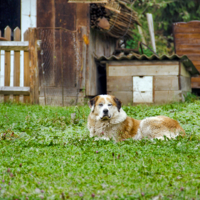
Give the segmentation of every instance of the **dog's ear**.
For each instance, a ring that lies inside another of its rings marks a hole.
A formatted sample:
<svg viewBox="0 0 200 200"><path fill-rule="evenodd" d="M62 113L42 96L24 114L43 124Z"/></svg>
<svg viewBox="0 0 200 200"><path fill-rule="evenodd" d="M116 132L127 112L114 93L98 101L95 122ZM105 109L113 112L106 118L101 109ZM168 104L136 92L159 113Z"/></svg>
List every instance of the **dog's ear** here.
<svg viewBox="0 0 200 200"><path fill-rule="evenodd" d="M95 97L91 99L88 103L89 106L92 112L94 111L94 109L96 101L97 98Z"/></svg>
<svg viewBox="0 0 200 200"><path fill-rule="evenodd" d="M120 112L121 104L122 104L120 100L115 97L114 100L117 105L118 111L119 112Z"/></svg>

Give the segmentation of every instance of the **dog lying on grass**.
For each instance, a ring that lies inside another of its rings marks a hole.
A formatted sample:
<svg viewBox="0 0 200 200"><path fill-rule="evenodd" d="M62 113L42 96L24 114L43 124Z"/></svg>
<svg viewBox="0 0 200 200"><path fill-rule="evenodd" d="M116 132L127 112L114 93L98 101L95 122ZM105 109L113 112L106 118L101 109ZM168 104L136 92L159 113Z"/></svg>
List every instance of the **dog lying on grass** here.
<svg viewBox="0 0 200 200"><path fill-rule="evenodd" d="M137 120L127 116L125 112L121 107L121 101L115 97L111 95L99 95L90 100L89 104L91 111L88 117L88 128L90 132L90 137L96 136L100 138L108 140L112 138L116 141L121 141L125 139L132 138L138 140L144 138L155 139L153 138L164 139L164 135L168 138L175 138L180 134L184 135L186 133L177 121L165 116L148 117L142 120Z"/></svg>

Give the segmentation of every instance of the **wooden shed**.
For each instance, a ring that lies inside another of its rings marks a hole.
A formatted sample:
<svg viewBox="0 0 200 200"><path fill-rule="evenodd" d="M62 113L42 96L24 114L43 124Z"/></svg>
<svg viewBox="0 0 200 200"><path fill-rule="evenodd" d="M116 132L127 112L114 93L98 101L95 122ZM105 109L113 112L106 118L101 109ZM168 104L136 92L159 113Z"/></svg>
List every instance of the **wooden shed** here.
<svg viewBox="0 0 200 200"><path fill-rule="evenodd" d="M173 33L174 37L175 51L179 56L185 55L189 56L188 57L193 63L199 72L200 72L200 21L191 21L189 22L184 22L174 23L173 26ZM200 76L196 77L193 77L191 80L191 86L193 90L194 91L199 94L200 94Z"/></svg>
<svg viewBox="0 0 200 200"><path fill-rule="evenodd" d="M114 56L108 57L103 56L97 59L101 63L106 64L107 90L107 94L112 94L116 96L125 104L152 103L159 104L177 101L184 101L184 96L187 92L191 92L191 77L199 74L199 73L191 61L185 56L180 57L176 55L170 57L166 56L158 57L154 55L150 57L144 55L132 54L127 55L129 56L124 56L118 57Z"/></svg>

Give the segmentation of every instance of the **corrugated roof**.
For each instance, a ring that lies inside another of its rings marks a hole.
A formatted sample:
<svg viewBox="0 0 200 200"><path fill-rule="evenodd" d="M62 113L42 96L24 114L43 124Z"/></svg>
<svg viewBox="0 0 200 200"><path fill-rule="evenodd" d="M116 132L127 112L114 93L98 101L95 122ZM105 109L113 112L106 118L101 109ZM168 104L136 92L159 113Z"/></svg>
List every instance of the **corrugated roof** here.
<svg viewBox="0 0 200 200"><path fill-rule="evenodd" d="M139 60L143 61L160 60L160 61L167 60L177 60L182 62L186 68L186 69L191 75L192 76L196 76L200 75L199 71L196 69L194 65L191 61L186 55L180 56L179 56L175 54L171 56L164 55L160 56L155 55L149 56L149 57L143 54L141 55L133 53L132 53L128 55L117 56L113 55L109 57L101 56L102 57L97 57L95 58L99 61L108 61L106 62L113 61L128 61Z"/></svg>

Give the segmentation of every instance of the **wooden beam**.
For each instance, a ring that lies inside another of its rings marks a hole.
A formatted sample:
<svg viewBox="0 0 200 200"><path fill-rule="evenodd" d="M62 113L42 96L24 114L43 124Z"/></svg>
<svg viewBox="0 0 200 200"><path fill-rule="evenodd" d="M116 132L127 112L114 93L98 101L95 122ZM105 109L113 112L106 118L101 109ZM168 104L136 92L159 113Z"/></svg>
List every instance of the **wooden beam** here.
<svg viewBox="0 0 200 200"><path fill-rule="evenodd" d="M151 41L154 52L156 52L156 46L155 42L154 29L153 21L153 17L151 13L147 13L147 18L149 30L150 33Z"/></svg>
<svg viewBox="0 0 200 200"><path fill-rule="evenodd" d="M29 42L27 41L0 41L0 50L10 51L11 50L18 51L22 50L27 51L29 50ZM39 40L38 39L36 43L37 44L37 48L39 51L40 47L41 41Z"/></svg>
<svg viewBox="0 0 200 200"><path fill-rule="evenodd" d="M29 60L30 78L30 103L33 104L39 104L39 77L38 60L37 43L37 33L35 28L29 28Z"/></svg>
<svg viewBox="0 0 200 200"><path fill-rule="evenodd" d="M147 44L143 33L142 27L138 25L137 28L138 26L138 31L141 36L142 42L145 44ZM144 46L143 45L144 49L148 49L146 48L148 47Z"/></svg>
<svg viewBox="0 0 200 200"><path fill-rule="evenodd" d="M20 86L20 51L14 51L14 86ZM21 32L19 28L17 26L14 30L14 40L16 41L20 41L21 39ZM14 97L14 101L19 102L19 95L15 95Z"/></svg>
<svg viewBox="0 0 200 200"><path fill-rule="evenodd" d="M166 65L162 64L164 65L147 65L135 66L137 65L129 66L123 66L125 65L119 66L109 66L107 73L107 76L144 76L153 75L151 76L158 75L179 75L179 66L177 65Z"/></svg>
<svg viewBox="0 0 200 200"><path fill-rule="evenodd" d="M19 51L22 50L28 50L29 45L28 41L0 41L0 50L10 51L11 50Z"/></svg>
<svg viewBox="0 0 200 200"><path fill-rule="evenodd" d="M28 51L24 51L24 86L28 86L29 88L30 84L30 77L29 62L29 53ZM24 34L24 41L28 41L29 39L29 30L27 30ZM30 103L30 96L24 96L23 102L26 103Z"/></svg>
<svg viewBox="0 0 200 200"><path fill-rule="evenodd" d="M87 58L86 60L87 54L87 45L84 41L83 39L85 35L87 38L87 30L85 26L83 27L81 27L82 44L82 52L81 67L80 73L81 77L81 83L80 85L82 89L85 88L86 82L85 84L86 80L86 72Z"/></svg>
<svg viewBox="0 0 200 200"><path fill-rule="evenodd" d="M4 86L10 86L10 51L5 51L5 61L4 76ZM8 25L5 29L4 33L5 32L4 38L5 37L9 42L11 39L11 29ZM4 95L4 102L8 101L9 99L9 95Z"/></svg>
<svg viewBox="0 0 200 200"><path fill-rule="evenodd" d="M17 87L3 86L4 87L0 87L0 94L4 94L9 95L11 94L16 95L30 95L30 87Z"/></svg>

